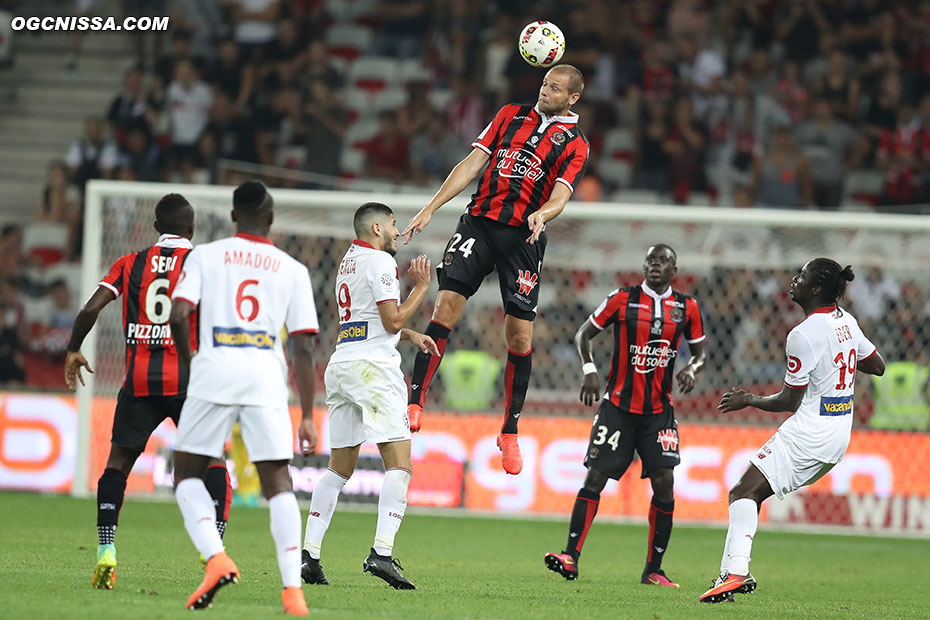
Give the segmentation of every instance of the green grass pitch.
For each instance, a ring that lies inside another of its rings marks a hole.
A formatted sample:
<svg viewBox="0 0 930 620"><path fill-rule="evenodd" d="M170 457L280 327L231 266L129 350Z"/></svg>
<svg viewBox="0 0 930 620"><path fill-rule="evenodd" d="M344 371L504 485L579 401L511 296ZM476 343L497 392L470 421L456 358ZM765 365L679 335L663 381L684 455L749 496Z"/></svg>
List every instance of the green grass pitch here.
<svg viewBox="0 0 930 620"><path fill-rule="evenodd" d="M567 582L544 567L543 553L561 550L568 525L558 521L435 516L412 511L405 519L395 549L417 591L396 591L360 570L373 536L376 514L338 509L323 548L323 565L332 586L303 586L313 618L467 618L688 619L718 618L875 619L930 618L930 541L774 532L761 528L754 547L753 572L760 584L755 594L738 596L735 603L710 605L697 602L718 568L724 530L676 526L665 561L666 572L682 586L678 590L638 585L644 560L646 526L595 522L586 543L579 581ZM184 602L203 576L198 557L187 537L176 504L128 500L123 508L117 539L118 559L117 582L114 591L95 591L90 588L96 545L94 501L73 498L0 492L0 550L0 616L7 618L192 618L268 618L281 616L279 576L270 538L267 508L233 508L226 538L227 550L240 566L242 581L219 592L212 609L194 613L184 609Z"/></svg>

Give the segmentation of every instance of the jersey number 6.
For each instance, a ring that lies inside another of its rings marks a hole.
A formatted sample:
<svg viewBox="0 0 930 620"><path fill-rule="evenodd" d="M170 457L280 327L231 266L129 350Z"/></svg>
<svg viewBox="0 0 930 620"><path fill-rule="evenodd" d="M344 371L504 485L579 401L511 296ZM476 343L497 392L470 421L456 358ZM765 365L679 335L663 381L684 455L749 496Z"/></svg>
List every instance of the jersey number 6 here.
<svg viewBox="0 0 930 620"><path fill-rule="evenodd" d="M253 321L257 316L259 312L259 301L255 296L245 294L245 288L251 285L258 285L260 281L253 279L242 281L237 290L236 301L236 310L240 318L248 322ZM250 312L247 317L243 311L243 302L249 302L250 306Z"/></svg>

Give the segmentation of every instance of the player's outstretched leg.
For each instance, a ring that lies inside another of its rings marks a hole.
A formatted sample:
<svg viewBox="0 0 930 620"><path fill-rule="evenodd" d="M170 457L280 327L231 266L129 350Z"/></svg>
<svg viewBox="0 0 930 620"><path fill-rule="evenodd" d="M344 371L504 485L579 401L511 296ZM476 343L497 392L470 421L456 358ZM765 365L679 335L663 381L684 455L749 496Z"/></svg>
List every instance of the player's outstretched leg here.
<svg viewBox="0 0 930 620"><path fill-rule="evenodd" d="M331 469L327 469L314 488L306 524L304 547L301 554L301 577L306 584L329 585L319 561L323 539L332 519L338 500L339 495L348 480Z"/></svg>
<svg viewBox="0 0 930 620"><path fill-rule="evenodd" d="M104 471L98 481L97 494L97 522L98 540L97 561L92 579L92 587L99 589L112 589L115 584L116 561L115 538L118 522L119 513L124 500L127 478L126 474L119 469L108 467Z"/></svg>
<svg viewBox="0 0 930 620"><path fill-rule="evenodd" d="M424 334L430 336L436 343L440 356L434 356L428 353L418 352L415 359L414 369L411 376L410 393L408 404L408 417L411 431L416 432L420 429L425 395L435 373L438 368L445 350L451 328L433 320L431 320Z"/></svg>
<svg viewBox="0 0 930 620"><path fill-rule="evenodd" d="M729 525L720 575L712 587L700 597L700 601L714 603L731 599L734 593L751 593L756 587L756 582L749 571L752 544L758 525L758 515L759 505L755 500L747 498L738 498L729 505Z"/></svg>
<svg viewBox="0 0 930 620"><path fill-rule="evenodd" d="M522 460L517 439L518 421L525 399L532 367L532 348L522 354L509 349L505 370L505 419L497 443L502 453L502 467L508 474L517 475L522 471Z"/></svg>
<svg viewBox="0 0 930 620"><path fill-rule="evenodd" d="M579 575L578 562L583 545L597 512L599 504L599 493L583 488L579 490L575 501L570 521L569 534L565 549L562 553L547 553L544 557L545 564L551 570L560 574L569 581L577 579Z"/></svg>

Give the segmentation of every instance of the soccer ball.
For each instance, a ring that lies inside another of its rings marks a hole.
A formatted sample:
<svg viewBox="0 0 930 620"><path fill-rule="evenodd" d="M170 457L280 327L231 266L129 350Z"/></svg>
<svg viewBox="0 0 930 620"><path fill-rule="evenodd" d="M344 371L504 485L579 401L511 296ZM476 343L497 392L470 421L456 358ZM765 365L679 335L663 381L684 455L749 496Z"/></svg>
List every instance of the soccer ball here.
<svg viewBox="0 0 930 620"><path fill-rule="evenodd" d="M538 67L549 67L558 62L565 50L565 39L561 30L553 23L546 21L535 21L527 25L521 33L518 43L518 47L521 57L529 64Z"/></svg>

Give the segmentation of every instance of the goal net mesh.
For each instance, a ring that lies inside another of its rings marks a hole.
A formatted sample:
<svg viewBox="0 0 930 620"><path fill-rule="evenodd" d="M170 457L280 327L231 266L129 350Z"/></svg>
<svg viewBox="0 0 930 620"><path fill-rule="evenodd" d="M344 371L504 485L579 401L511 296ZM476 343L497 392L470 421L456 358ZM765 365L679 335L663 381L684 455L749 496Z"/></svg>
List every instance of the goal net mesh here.
<svg viewBox="0 0 930 620"><path fill-rule="evenodd" d="M888 361L928 365L930 330L928 295L930 264L930 224L921 218L857 213L816 213L572 202L547 229L548 245L540 280L539 311L533 334L533 373L521 422L574 419L587 429L594 410L579 403L580 367L572 338L577 329L612 289L642 282L642 261L648 246L661 242L672 246L678 254L678 272L672 287L697 298L703 315L709 359L691 394L674 394L677 420L681 425L765 427L768 435L784 417L751 410L723 416L715 409L721 394L732 385L766 393L780 390L785 370L784 343L788 331L804 317L786 293L790 279L807 260L822 255L853 266L856 275L842 304L855 314L866 333ZM338 323L333 282L338 264L354 236L351 219L357 205L372 199L393 207L400 230L425 201L421 196L270 190L276 202L272 241L310 268L321 329L315 345L319 378L334 346ZM230 216L232 188L95 182L89 195L85 237L84 294L89 295L98 280L119 256L151 245L158 236L152 225L157 198L169 191L180 191L196 207L196 244L233 234ZM507 353L497 275L493 274L470 302L449 340L445 359L427 397L427 421L432 410L457 417L479 411L490 426L497 424L504 394L502 365ZM113 303L100 315L95 332L93 399L87 480L93 489L108 447L113 400L124 378L125 344L121 333L120 304ZM466 204L461 199L439 210L426 230L405 247L399 240L397 257L404 294L410 289L404 267L417 254L426 254L436 266ZM876 391L865 376L859 376L854 422L858 429L909 427L899 409L876 411ZM612 354L612 338L606 335L592 342L602 382ZM434 277L430 294L408 326L422 332L428 323L436 289ZM478 366L454 357L456 352L477 352ZM403 348L404 372L409 376L415 354ZM137 467L158 469L159 452ZM915 427L926 429L926 417L911 412ZM157 479L135 490L150 491L160 483ZM467 474L461 485L465 495L473 484ZM316 401L322 405L323 387L319 380ZM678 361L679 369L688 357L685 345ZM692 439L682 430L682 451ZM587 430L574 439L585 444Z"/></svg>

